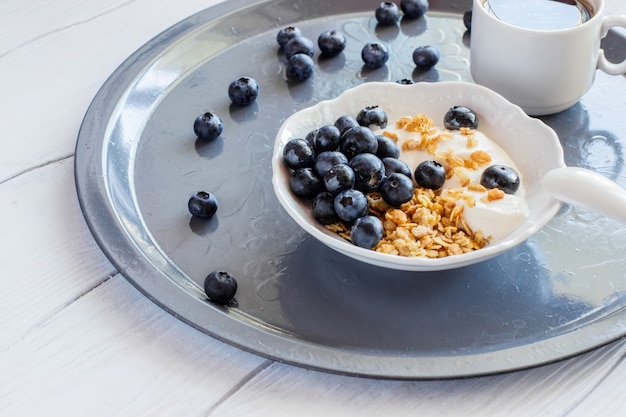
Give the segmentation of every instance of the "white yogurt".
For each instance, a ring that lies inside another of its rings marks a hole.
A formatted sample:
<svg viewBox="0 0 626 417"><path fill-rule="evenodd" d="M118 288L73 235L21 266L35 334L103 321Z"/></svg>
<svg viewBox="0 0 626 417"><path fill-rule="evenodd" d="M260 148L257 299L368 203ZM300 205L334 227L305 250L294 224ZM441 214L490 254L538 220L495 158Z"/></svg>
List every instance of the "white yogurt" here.
<svg viewBox="0 0 626 417"><path fill-rule="evenodd" d="M464 212L464 218L469 227L476 231L481 231L483 235L494 240L507 236L517 228L530 213L525 200L526 193L522 175L509 155L493 141L481 132L476 130L472 131L474 135L471 146L468 146L468 137L457 131L449 131L439 128L437 130L445 133L445 138L438 141L436 150L434 155L424 150L402 150L403 143L412 139L420 139L420 133L412 132L397 128L391 123L384 129L375 132L380 135L383 131L392 132L398 136L398 144L401 149L400 159L407 163L413 172L420 163L426 160L435 160L440 163L448 170L449 166L441 156L451 150L455 156L469 160L472 153L478 151L483 151L490 155L491 161L474 169L469 169L465 171L469 176L471 182L480 183L481 174L488 166L498 164L504 165L514 169L520 177L520 185L515 194L505 194L503 199L492 201L487 201L486 192L474 191L462 186L459 177L453 176L445 181L444 188L463 188L465 195L473 196L474 205L470 206L465 199L458 199L456 203L465 205Z"/></svg>

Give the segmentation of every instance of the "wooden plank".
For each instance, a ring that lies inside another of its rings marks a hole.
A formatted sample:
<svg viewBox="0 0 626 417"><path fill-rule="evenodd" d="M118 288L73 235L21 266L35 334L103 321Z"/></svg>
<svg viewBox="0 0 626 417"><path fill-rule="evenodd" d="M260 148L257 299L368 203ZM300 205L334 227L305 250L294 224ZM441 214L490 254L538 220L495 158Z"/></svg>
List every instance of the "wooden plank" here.
<svg viewBox="0 0 626 417"><path fill-rule="evenodd" d="M0 16L7 18L3 23L4 30L0 33L0 57L9 53L13 50L57 31L61 31L73 26L77 26L98 18L117 9L128 5L129 0L115 0L104 2L99 2L95 0L84 0L80 2L59 1L55 2L43 2L12 0L3 0L0 4ZM28 25L22 24L28 21ZM13 18L8 19L9 15Z"/></svg>
<svg viewBox="0 0 626 417"><path fill-rule="evenodd" d="M0 241L0 313L0 350L19 340L74 300L95 287L115 271L96 244L87 227L80 210L74 186L72 157L24 174L0 185L0 202L1 206L0 227L3 235Z"/></svg>
<svg viewBox="0 0 626 417"><path fill-rule="evenodd" d="M624 362L625 352L623 349L616 353L615 358L611 358L609 365L613 364L614 368L607 374L587 396L579 399L579 403L573 408L571 413L567 417L611 416L622 416L626 415L626 399L624 385L624 380L626 377L626 363ZM626 340L622 340L620 344L626 344Z"/></svg>
<svg viewBox="0 0 626 417"><path fill-rule="evenodd" d="M0 182L31 168L72 154L80 125L88 106L102 84L121 62L147 41L178 21L217 2L216 0L175 2L139 0L130 2L117 2L106 8L102 7L81 8L79 12L74 12L74 2L49 3L47 7L65 10L67 16L58 14L36 33L41 33L23 44L24 36L5 40L4 50L10 52L0 56L0 80L3 98L0 102L0 114L12 116L5 117L0 125L0 135L3 139L0 155ZM23 27L37 27L41 19L38 2L27 2L19 14L21 18L14 24ZM10 23L9 14L0 14L0 26L5 32Z"/></svg>
<svg viewBox="0 0 626 417"><path fill-rule="evenodd" d="M224 397L234 390L251 375L266 367L269 361L226 345L184 324L152 303L120 276L116 275L70 304L37 330L0 353L0 416L110 416L114 415L137 416L202 416Z"/></svg>
<svg viewBox="0 0 626 417"><path fill-rule="evenodd" d="M476 378L435 381L396 381L353 378L307 370L275 363L220 405L214 412L221 417L285 415L303 417L326 415L372 417L391 415L475 417L479 416L502 417L529 416L555 417L568 416L617 416L626 409L626 401L620 381L626 374L625 370L614 377L610 374L626 350L626 341L623 340L575 358L529 370ZM591 395L599 384L609 381L608 375L612 381L612 389L602 395ZM581 400L588 397L592 399L582 413L573 413Z"/></svg>

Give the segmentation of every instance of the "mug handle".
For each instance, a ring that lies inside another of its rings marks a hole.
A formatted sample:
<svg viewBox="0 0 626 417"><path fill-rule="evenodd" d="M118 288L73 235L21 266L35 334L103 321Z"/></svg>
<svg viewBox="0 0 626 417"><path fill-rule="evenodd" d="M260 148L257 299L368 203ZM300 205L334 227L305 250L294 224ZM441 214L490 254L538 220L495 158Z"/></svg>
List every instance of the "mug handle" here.
<svg viewBox="0 0 626 417"><path fill-rule="evenodd" d="M601 52L598 61L598 68L611 75L620 75L626 73L626 60L619 63L611 63L606 57L603 50ZM626 29L626 15L610 15L605 17L604 18L602 24L602 37L604 38L612 27L621 27Z"/></svg>

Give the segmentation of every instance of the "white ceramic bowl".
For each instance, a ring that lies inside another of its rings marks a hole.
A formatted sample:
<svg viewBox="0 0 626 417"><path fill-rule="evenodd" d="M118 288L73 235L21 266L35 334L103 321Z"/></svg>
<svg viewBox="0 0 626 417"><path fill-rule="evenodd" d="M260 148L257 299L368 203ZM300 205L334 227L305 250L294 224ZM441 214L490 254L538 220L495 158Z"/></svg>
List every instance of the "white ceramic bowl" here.
<svg viewBox="0 0 626 417"><path fill-rule="evenodd" d="M542 186L542 180L545 174L555 169L565 167L562 148L555 132L541 121L527 116L522 110L491 90L475 84L459 82L418 83L411 85L372 82L363 84L346 91L334 99L322 102L293 114L283 123L276 136L272 161L273 169L273 186L280 203L294 220L305 230L322 243L354 259L375 265L400 270L427 271L457 268L489 259L524 241L548 222L557 212L561 203ZM518 228L508 236L493 241L483 248L469 253L436 259L412 258L386 254L358 247L327 230L313 218L308 204L301 201L291 193L289 186L290 171L284 164L282 158L283 145L294 137L304 137L308 132L325 124L332 124L340 116L346 114L355 116L363 107L376 104L386 111L391 122L403 116L423 113L432 118L437 125L442 125L444 115L453 105L464 105L474 110L479 118L479 129L497 143L511 156L521 173L526 189L528 206L530 214Z"/></svg>

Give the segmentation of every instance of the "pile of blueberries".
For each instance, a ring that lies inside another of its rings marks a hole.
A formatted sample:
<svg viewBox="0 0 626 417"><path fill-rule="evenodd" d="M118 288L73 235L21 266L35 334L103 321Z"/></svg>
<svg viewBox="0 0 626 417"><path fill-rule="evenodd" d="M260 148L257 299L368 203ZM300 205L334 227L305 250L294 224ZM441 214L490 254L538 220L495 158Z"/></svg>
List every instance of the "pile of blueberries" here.
<svg viewBox="0 0 626 417"><path fill-rule="evenodd" d="M379 192L384 201L397 208L414 196L413 174L407 164L399 159L400 149L396 142L384 135L376 135L372 129L377 127L383 129L387 126L388 116L381 107L373 105L363 108L356 116L342 115L332 124L322 126L307 133L304 138L292 138L283 147L283 161L290 170L289 186L294 195L303 200L310 200L313 218L325 225L340 222L350 226L352 243L369 249L376 245L383 235L383 223L376 217L369 214L368 193ZM437 161L425 161L415 171L415 181L420 186L436 189L440 188L445 180L445 170Z"/></svg>
<svg viewBox="0 0 626 417"><path fill-rule="evenodd" d="M353 244L370 250L383 238L383 225L379 218L370 214L367 194L378 192L384 201L392 207L399 207L413 198L416 187L438 190L442 188L446 179L445 168L436 160L427 160L419 164L413 173L406 163L399 159L400 149L395 141L384 135L376 135L372 129L387 127L388 119L386 112L377 105L364 107L356 116L342 115L333 124L325 125L311 131L303 138L292 138L284 145L282 154L284 163L290 170L289 185L293 194L304 201L310 201L312 215L320 223L326 225L342 222L350 229L350 238ZM486 169L481 182L486 188L499 188L508 193L514 193L519 185L519 176L509 168L495 165ZM463 127L474 129L478 128L478 118L472 110L464 106L453 106L444 117L444 126L449 130L458 130Z"/></svg>

